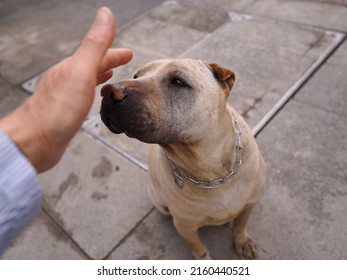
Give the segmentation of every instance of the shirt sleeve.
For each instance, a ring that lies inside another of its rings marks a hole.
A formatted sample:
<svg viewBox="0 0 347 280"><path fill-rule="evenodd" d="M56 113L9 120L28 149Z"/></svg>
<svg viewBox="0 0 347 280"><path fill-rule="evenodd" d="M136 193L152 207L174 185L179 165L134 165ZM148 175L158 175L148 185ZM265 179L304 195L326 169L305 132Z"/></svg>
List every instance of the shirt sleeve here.
<svg viewBox="0 0 347 280"><path fill-rule="evenodd" d="M18 148L8 135L0 130L0 256L11 243L22 231L27 225L31 223L40 212L42 204L42 193L37 176L36 170Z"/></svg>

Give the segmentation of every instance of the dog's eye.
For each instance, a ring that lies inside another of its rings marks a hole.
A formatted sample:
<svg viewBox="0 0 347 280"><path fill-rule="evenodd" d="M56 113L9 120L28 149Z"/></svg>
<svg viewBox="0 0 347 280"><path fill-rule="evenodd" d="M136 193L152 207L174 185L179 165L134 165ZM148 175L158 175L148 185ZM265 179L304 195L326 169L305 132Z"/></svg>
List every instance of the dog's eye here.
<svg viewBox="0 0 347 280"><path fill-rule="evenodd" d="M172 85L179 86L183 86L184 84L180 79L176 78L172 80L171 83Z"/></svg>
<svg viewBox="0 0 347 280"><path fill-rule="evenodd" d="M133 79L137 79L138 78L137 74L134 74Z"/></svg>
<svg viewBox="0 0 347 280"><path fill-rule="evenodd" d="M187 87L191 88L190 87L186 82L179 78L175 77L173 78L172 78L170 82L170 86L181 87Z"/></svg>

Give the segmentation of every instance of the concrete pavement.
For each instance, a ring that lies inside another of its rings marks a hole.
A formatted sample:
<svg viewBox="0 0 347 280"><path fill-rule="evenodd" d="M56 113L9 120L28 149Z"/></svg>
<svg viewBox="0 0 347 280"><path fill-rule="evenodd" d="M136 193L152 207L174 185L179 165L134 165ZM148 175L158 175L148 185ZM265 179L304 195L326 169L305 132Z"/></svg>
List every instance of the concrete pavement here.
<svg viewBox="0 0 347 280"><path fill-rule="evenodd" d="M88 29L97 7L107 5L115 12L119 28L114 46L131 47L134 52L134 59L130 64L117 69L114 79L131 78L135 69L154 59L177 57L187 57L210 60L231 68L236 72L236 81L229 103L240 112L254 128L288 92L295 94L256 137L268 165L268 181L266 189L250 221L249 232L257 243L259 259L347 259L347 252L347 198L346 106L347 102L347 48L345 37L347 30L347 3L338 0L322 1L247 0L187 1L99 1L93 4L82 1L32 1L30 5L24 1L6 1L0 3L0 117L21 104L28 96L22 85L30 91L34 86L36 77L51 65L70 54ZM71 143L61 162L52 170L40 176L45 197L44 208L40 216L5 253L2 259L192 259L189 249L173 227L171 219L160 215L153 207L146 194L148 145L122 135L112 135L101 123L98 114L101 99L97 94L91 111L81 130ZM232 248L229 225L203 228L200 233L216 259L239 259Z"/></svg>

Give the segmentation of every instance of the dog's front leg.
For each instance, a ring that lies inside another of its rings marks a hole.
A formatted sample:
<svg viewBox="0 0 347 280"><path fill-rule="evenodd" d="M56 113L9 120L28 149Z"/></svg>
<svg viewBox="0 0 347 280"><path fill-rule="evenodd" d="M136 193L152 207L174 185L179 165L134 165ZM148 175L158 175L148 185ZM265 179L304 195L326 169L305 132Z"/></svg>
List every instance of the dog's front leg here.
<svg viewBox="0 0 347 280"><path fill-rule="evenodd" d="M198 234L198 228L195 226L190 225L186 225L182 223L179 223L175 218L174 220L174 224L176 228L176 229L179 233L186 241L190 247L192 251L193 256L197 259L202 260L208 260L212 259L212 258L209 251L205 245L201 240Z"/></svg>
<svg viewBox="0 0 347 280"><path fill-rule="evenodd" d="M253 241L249 235L247 231L247 223L251 213L255 205L256 204L251 204L253 205L247 205L245 208L234 221L233 226L232 235L233 237L234 247L238 255L241 256L248 258L254 259L256 256L256 250L255 245Z"/></svg>

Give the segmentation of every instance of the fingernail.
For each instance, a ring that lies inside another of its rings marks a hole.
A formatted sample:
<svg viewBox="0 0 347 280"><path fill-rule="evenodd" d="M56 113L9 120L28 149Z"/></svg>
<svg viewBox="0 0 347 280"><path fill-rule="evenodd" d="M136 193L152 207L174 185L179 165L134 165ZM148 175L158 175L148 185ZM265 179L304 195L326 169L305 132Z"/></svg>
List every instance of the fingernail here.
<svg viewBox="0 0 347 280"><path fill-rule="evenodd" d="M97 12L96 19L95 17L94 24L97 25L108 25L111 21L112 13L110 9L106 7L101 7Z"/></svg>

